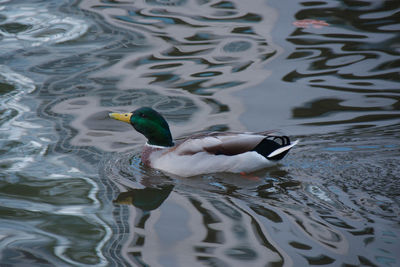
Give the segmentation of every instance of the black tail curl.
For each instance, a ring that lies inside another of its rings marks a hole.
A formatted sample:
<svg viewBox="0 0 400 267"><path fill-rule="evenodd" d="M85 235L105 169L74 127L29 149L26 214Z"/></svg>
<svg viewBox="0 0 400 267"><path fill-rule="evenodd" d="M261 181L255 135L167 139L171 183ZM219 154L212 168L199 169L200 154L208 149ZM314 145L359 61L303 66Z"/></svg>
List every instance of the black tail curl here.
<svg viewBox="0 0 400 267"><path fill-rule="evenodd" d="M272 157L268 157L272 152L278 149L291 144L290 141L289 137L285 136L268 136L260 142L252 151L254 151L260 154L269 160L277 161L282 159L288 152L290 149L283 151L280 153Z"/></svg>

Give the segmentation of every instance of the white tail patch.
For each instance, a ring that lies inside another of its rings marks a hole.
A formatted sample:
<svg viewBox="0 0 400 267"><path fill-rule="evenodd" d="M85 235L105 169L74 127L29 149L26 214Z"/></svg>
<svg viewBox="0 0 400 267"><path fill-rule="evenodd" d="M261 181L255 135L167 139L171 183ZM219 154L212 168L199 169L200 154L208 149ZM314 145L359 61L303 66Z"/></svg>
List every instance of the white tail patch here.
<svg viewBox="0 0 400 267"><path fill-rule="evenodd" d="M267 158L271 158L284 152L290 149L294 146L300 141L298 140L295 141L291 144L287 146L282 147L278 149L277 149L268 155Z"/></svg>

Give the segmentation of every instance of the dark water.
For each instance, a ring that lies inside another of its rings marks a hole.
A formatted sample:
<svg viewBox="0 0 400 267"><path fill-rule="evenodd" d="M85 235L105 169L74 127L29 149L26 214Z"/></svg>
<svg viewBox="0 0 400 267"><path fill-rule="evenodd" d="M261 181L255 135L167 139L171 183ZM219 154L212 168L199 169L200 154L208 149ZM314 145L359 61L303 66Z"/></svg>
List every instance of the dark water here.
<svg viewBox="0 0 400 267"><path fill-rule="evenodd" d="M6 266L293 266L318 265L345 266L400 266L400 25L398 1L260 1L158 0L136 1L3 1L0 7L0 264ZM165 115L176 137L212 130L244 130L255 131L277 129L301 141L279 165L256 173L247 179L239 175L218 174L189 178L169 177L141 165L139 155L144 139L128 126L107 118L108 111L129 111L144 105L154 107Z"/></svg>

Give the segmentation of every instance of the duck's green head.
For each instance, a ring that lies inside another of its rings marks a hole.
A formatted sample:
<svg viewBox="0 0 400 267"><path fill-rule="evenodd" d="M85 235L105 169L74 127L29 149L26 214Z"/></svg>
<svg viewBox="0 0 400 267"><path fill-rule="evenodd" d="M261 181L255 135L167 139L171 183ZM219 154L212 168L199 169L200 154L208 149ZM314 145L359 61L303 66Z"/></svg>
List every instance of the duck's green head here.
<svg viewBox="0 0 400 267"><path fill-rule="evenodd" d="M165 146L172 146L174 145L171 134L168 124L161 114L149 107L142 107L130 113L110 113L109 116L114 119L129 123L139 132L143 134L148 140L148 143L152 145Z"/></svg>

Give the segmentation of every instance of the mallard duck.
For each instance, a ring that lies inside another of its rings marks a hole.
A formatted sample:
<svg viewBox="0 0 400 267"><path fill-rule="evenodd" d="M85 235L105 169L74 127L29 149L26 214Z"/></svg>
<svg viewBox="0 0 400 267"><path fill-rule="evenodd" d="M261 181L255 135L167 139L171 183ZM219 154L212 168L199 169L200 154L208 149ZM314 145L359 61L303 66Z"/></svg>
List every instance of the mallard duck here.
<svg viewBox="0 0 400 267"><path fill-rule="evenodd" d="M244 132L245 133L229 132L214 132L203 134L197 134L175 143L172 138L168 123L161 114L149 107L142 107L130 113L110 113L109 116L114 119L131 124L135 130L144 135L148 140L143 148L141 156L141 161L146 165L164 172L184 177L205 174L221 172L244 173L249 173L270 166L277 161L282 159L288 152L298 141L291 143L288 137L275 135L270 131L254 133Z"/></svg>

